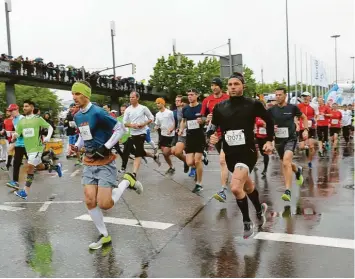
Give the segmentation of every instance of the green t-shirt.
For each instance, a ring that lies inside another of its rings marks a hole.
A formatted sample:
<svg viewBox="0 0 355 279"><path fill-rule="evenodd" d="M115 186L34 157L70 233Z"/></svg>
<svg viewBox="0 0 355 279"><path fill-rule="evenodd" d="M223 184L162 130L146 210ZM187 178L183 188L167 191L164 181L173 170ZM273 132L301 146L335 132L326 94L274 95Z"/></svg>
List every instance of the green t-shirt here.
<svg viewBox="0 0 355 279"><path fill-rule="evenodd" d="M44 147L41 141L40 134L40 129L43 128L47 128L51 125L45 121L42 117L36 117L35 115L31 115L21 119L16 127L16 133L23 136L26 150L27 153L43 152Z"/></svg>
<svg viewBox="0 0 355 279"><path fill-rule="evenodd" d="M120 141L120 143L125 143L130 136L130 130L129 128L125 128L129 131L125 134L124 134ZM123 115L122 115L118 117L117 120L121 123L123 123Z"/></svg>

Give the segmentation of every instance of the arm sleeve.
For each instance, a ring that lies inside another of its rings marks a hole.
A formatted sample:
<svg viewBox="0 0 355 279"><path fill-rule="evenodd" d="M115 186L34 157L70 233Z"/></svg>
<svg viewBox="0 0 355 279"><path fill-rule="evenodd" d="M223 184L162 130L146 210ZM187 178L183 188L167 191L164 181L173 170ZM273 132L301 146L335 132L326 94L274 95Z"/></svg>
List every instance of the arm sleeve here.
<svg viewBox="0 0 355 279"><path fill-rule="evenodd" d="M159 122L157 115L156 115L155 119L155 123L158 127L160 125Z"/></svg>
<svg viewBox="0 0 355 279"><path fill-rule="evenodd" d="M172 110L170 113L170 117L172 122L174 126L174 128L176 128L176 124L174 114Z"/></svg>
<svg viewBox="0 0 355 279"><path fill-rule="evenodd" d="M75 146L79 148L77 149L80 149L84 146L84 142L80 134L78 136L77 142L76 140Z"/></svg>
<svg viewBox="0 0 355 279"><path fill-rule="evenodd" d="M110 149L114 147L120 139L124 136L127 131L124 126L123 124L118 121L117 122L113 129L113 133L110 139L104 144L107 149Z"/></svg>
<svg viewBox="0 0 355 279"><path fill-rule="evenodd" d="M122 122L124 125L128 123L129 118L128 114L129 110L128 109L130 108L127 108L123 116L122 121Z"/></svg>
<svg viewBox="0 0 355 279"><path fill-rule="evenodd" d="M207 116L207 98L205 98L202 103L201 110L200 114L203 116Z"/></svg>
<svg viewBox="0 0 355 279"><path fill-rule="evenodd" d="M255 101L255 105L254 106L256 114L256 116L258 116L265 121L266 125L267 137L267 141L273 141L274 131L274 124L272 119L270 115L260 101Z"/></svg>
<svg viewBox="0 0 355 279"><path fill-rule="evenodd" d="M154 117L150 110L146 107L144 107L144 113L147 118L152 121L154 121Z"/></svg>
<svg viewBox="0 0 355 279"><path fill-rule="evenodd" d="M212 118L211 123L216 126L219 127L221 123L220 122L220 113L218 107L219 109L219 105L217 104L214 108L212 114Z"/></svg>
<svg viewBox="0 0 355 279"><path fill-rule="evenodd" d="M15 128L15 130L16 134L20 136L22 133L23 129L21 123L21 119L17 124Z"/></svg>

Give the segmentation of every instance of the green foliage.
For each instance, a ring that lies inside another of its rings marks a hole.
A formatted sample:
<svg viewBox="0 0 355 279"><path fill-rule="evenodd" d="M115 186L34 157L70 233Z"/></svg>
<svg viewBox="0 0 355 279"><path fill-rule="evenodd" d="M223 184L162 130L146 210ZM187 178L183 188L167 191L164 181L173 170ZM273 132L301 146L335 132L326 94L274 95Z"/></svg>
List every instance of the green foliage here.
<svg viewBox="0 0 355 279"><path fill-rule="evenodd" d="M102 106L102 105L110 103L110 97L108 96L100 95L96 94L92 94L91 98L91 102L95 102L100 105Z"/></svg>
<svg viewBox="0 0 355 279"><path fill-rule="evenodd" d="M154 71L149 82L152 86L156 88L158 92L163 92L167 93L167 97L170 101L174 100L175 96L181 94L185 94L186 91L191 88L196 88L202 94L210 92L210 83L213 77L219 76L220 73L218 60L214 58L211 59L207 58L203 61L195 65L193 61L189 59L185 56L181 55L181 62L179 67L177 64L177 56L170 55L166 60L164 57L159 58L154 68Z"/></svg>
<svg viewBox="0 0 355 279"><path fill-rule="evenodd" d="M32 86L15 85L15 89L16 101L17 105L21 108L23 106L23 102L28 99L34 102L38 107L42 113L46 112L50 112L53 117L57 116L60 109L61 109L61 105L59 101L57 96L47 88L31 87ZM5 111L7 106L6 102L5 89L5 84L0 82L0 109L3 113Z"/></svg>

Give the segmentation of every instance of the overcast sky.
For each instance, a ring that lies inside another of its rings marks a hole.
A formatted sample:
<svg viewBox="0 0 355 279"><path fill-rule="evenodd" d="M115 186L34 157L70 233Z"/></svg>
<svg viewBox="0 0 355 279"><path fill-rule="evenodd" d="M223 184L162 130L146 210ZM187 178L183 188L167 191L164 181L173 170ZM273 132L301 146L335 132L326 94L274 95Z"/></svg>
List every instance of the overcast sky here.
<svg viewBox="0 0 355 279"><path fill-rule="evenodd" d="M12 49L13 56L23 55L32 58L40 57L58 64L73 65L77 67L84 65L87 69L112 66L110 27L110 20L116 21L115 51L116 55L116 65L132 62L137 65L136 79L149 78L158 57L165 56L172 52L172 41L175 37L177 44L177 51L184 53L200 53L226 43L231 37L233 54L242 53L244 63L254 70L257 81L261 80L260 70L263 65L265 82L287 79L286 53L285 0L175 0L63 0L59 1L47 0L12 0L12 10L10 14ZM334 80L334 40L329 37L334 34L340 34L338 41L338 79L341 81L352 80L352 64L350 56L355 56L354 0L289 0L289 26L291 83L295 81L294 45L297 45L298 75L300 79L300 47L303 51L303 76L305 76L305 52L323 61L330 76L327 80ZM7 53L7 43L4 12L0 12L0 53ZM117 75L131 76L131 67L117 68ZM210 53L221 54L228 54L228 47L224 46ZM194 61L204 57L193 57Z"/></svg>

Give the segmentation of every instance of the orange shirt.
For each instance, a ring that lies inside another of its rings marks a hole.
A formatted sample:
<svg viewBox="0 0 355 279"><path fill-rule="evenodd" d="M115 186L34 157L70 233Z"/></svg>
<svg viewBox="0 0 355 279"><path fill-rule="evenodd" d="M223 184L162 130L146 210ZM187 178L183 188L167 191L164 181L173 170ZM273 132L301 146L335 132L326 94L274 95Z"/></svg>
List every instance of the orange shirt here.
<svg viewBox="0 0 355 279"><path fill-rule="evenodd" d="M256 127L256 138L266 138L267 136L267 132L265 127L264 126L265 122L259 117L256 117L255 123Z"/></svg>

